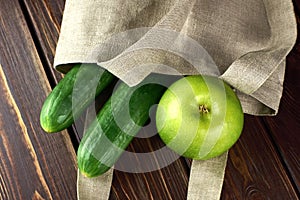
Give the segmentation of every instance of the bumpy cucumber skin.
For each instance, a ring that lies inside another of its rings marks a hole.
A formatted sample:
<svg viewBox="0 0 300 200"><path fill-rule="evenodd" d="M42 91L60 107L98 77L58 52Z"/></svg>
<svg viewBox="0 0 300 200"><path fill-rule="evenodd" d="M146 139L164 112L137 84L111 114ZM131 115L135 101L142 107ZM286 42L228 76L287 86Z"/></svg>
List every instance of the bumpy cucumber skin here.
<svg viewBox="0 0 300 200"><path fill-rule="evenodd" d="M149 118L149 110L151 106L158 103L166 88L162 85L151 83L145 84L141 86L129 87L125 83L121 83L113 93L109 100L104 105L97 115L97 119L93 121L85 133L80 143L77 154L78 167L81 173L87 177L96 177L106 172L117 160L143 125L146 123Z"/></svg>
<svg viewBox="0 0 300 200"><path fill-rule="evenodd" d="M99 95L115 78L112 74L96 65L97 64L78 64L73 67L55 87L46 99L41 110L40 115L40 124L44 131L49 133L58 132L67 128L74 122L74 118L78 117L87 107L95 98L95 96ZM96 88L96 92L92 91L91 83L95 77L96 79L95 73L101 74L101 78L93 81L99 81ZM72 95L76 95L76 99L77 105L72 105L74 96ZM73 92L75 82L76 80L76 88L78 92Z"/></svg>

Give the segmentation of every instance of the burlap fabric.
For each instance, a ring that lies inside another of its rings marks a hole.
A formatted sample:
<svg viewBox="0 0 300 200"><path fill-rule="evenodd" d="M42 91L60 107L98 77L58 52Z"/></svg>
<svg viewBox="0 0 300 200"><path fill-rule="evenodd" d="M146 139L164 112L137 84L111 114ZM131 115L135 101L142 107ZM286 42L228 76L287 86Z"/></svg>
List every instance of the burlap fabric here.
<svg viewBox="0 0 300 200"><path fill-rule="evenodd" d="M297 33L296 24L291 0L183 0L113 0L109 1L101 0L66 0L61 30L54 63L55 68L62 72L66 72L68 63L97 63L130 85L135 85L151 72L174 74L178 73L186 75L199 73L216 75L229 83L236 91L240 99L245 113L256 115L273 115L277 113L282 93L285 68L285 59L295 42ZM191 171L189 188L187 196L188 199L219 199L226 163L226 155L209 161L193 162ZM79 175L78 182L78 199L87 199L89 191L96 191L109 195L110 179L106 177L97 181L84 179ZM201 183L211 182L205 188ZM107 195L100 199L108 199ZM108 187L100 186L102 183ZM98 191L102 188L106 191Z"/></svg>

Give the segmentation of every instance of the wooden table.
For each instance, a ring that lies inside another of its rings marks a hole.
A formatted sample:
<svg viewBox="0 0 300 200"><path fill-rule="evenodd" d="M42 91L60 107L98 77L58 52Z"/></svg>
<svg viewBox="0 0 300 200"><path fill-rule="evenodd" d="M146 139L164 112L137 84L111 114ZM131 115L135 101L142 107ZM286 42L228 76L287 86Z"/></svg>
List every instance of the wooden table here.
<svg viewBox="0 0 300 200"><path fill-rule="evenodd" d="M39 112L46 96L61 78L61 74L52 69L53 59L59 34L65 0L1 0L0 7L0 132L0 199L24 200L31 199L76 199L76 152L79 139L74 128L55 134L47 134L42 131L39 122ZM288 56L283 95L278 115L274 117L262 117L246 116L244 130L240 139L234 147L230 150L221 199L298 199L300 187L300 136L300 44L299 39L293 50ZM123 172L115 170L111 192L110 199L171 199L180 200L186 197L190 163L188 159L180 158L169 166L153 172L136 174ZM130 151L142 149L150 150L155 148L155 143L160 141L157 136L147 139L135 139L129 147ZM298 17L300 12L300 0L294 0L295 10Z"/></svg>

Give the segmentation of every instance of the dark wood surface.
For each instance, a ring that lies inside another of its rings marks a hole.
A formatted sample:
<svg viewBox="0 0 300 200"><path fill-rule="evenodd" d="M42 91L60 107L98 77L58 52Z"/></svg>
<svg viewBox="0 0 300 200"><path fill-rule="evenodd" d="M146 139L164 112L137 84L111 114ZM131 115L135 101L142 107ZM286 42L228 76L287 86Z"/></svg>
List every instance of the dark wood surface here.
<svg viewBox="0 0 300 200"><path fill-rule="evenodd" d="M0 103L0 199L64 199L68 200L76 199L76 151L80 138L74 128L55 134L45 134L39 126L39 111L46 96L63 76L54 70L52 66L63 14L65 0L12 0L8 1L0 0ZM245 116L245 126L241 137L235 146L230 150L221 197L221 199L299 199L300 183L300 136L300 39L288 56L283 95L278 115L274 117L263 117ZM115 169L110 199L173 199L178 200L186 198L188 180L191 160L180 158L170 165L162 169L146 173L126 173ZM138 152L147 152L159 148L162 144L157 135L147 139L134 139L127 150ZM299 23L300 1L294 0L295 10Z"/></svg>

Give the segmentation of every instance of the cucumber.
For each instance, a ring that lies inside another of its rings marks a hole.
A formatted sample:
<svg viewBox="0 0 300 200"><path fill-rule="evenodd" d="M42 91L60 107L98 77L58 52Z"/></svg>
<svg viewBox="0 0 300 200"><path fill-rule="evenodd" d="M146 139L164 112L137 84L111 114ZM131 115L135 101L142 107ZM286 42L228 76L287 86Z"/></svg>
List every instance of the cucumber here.
<svg viewBox="0 0 300 200"><path fill-rule="evenodd" d="M115 77L112 74L100 67L95 64L78 64L73 67L55 87L45 100L42 108L40 114L40 125L45 131L49 133L58 132L67 128L71 125L74 121L100 93L102 91L113 81Z"/></svg>
<svg viewBox="0 0 300 200"><path fill-rule="evenodd" d="M152 80L153 76L149 77L137 86L131 87L122 82L116 86L117 89L113 92L111 96L98 113L96 118L89 126L86 130L80 143L77 153L78 168L83 175L87 177L95 177L101 175L111 168L130 143L133 138L147 121L149 118L149 110L152 105L157 104L167 87L160 84L156 81L152 82L147 80ZM154 77L155 80L158 77Z"/></svg>

